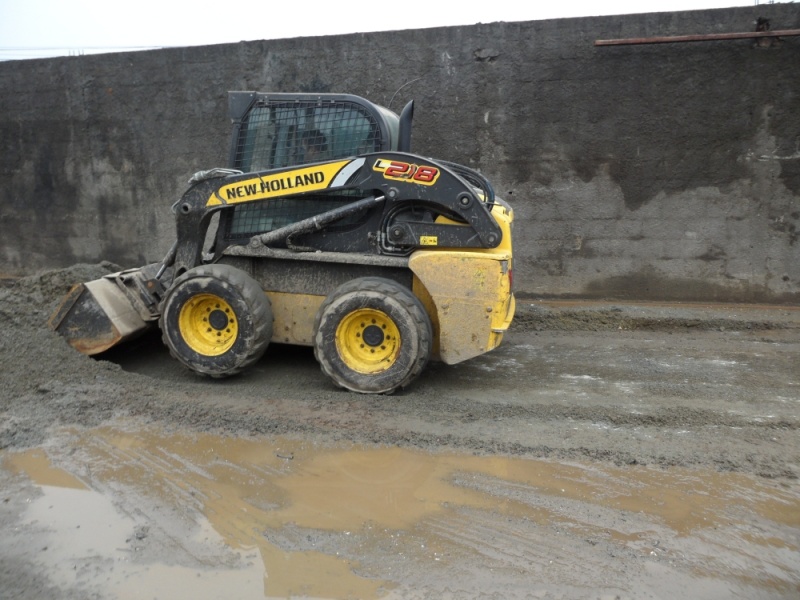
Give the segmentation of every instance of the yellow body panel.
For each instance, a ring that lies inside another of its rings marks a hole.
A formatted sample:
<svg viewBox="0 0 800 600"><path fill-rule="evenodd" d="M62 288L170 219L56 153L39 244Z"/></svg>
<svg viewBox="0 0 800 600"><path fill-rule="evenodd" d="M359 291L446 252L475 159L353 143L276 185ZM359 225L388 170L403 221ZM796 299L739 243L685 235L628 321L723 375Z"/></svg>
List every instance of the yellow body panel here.
<svg viewBox="0 0 800 600"><path fill-rule="evenodd" d="M274 319L272 342L309 346L313 345L313 329L316 313L326 297L322 296L267 291L266 293L271 302Z"/></svg>
<svg viewBox="0 0 800 600"><path fill-rule="evenodd" d="M503 230L503 241L496 249L454 250L441 249L417 251L410 256L409 266L415 276L414 293L423 303L431 316L438 345L433 348L442 361L448 364L454 364L482 354L498 346L514 315L515 302L511 289L511 274L512 260L511 235L512 211L496 204L492 212Z"/></svg>
<svg viewBox="0 0 800 600"><path fill-rule="evenodd" d="M498 346L513 317L514 301L510 289L508 270L510 255L504 260L498 255L477 256L473 253L454 251L419 251L410 258L410 267L421 285L425 288L435 308L438 336L438 355L444 363L453 364L475 357Z"/></svg>

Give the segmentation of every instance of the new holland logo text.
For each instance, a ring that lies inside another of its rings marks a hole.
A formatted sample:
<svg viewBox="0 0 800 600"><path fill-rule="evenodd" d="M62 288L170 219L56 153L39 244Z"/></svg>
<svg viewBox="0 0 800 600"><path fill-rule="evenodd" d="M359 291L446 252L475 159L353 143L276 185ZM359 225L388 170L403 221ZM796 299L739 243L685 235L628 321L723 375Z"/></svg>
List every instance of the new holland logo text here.
<svg viewBox="0 0 800 600"><path fill-rule="evenodd" d="M325 189L329 186L336 176L350 161L339 161L330 163L297 169L276 174L250 178L221 186L207 201L207 206L247 202Z"/></svg>
<svg viewBox="0 0 800 600"><path fill-rule="evenodd" d="M241 185L233 187L227 186L225 190L226 200L231 201L270 191L275 192L292 190L316 184L322 184L325 180L324 174L318 171L317 172L309 173L302 175L297 175L268 180L264 179L256 183L252 182L246 182Z"/></svg>
<svg viewBox="0 0 800 600"><path fill-rule="evenodd" d="M408 181L429 186L434 184L438 178L440 173L438 168L426 165L416 165L394 160L382 159L378 159L373 167L374 171L383 172L385 178L395 180Z"/></svg>

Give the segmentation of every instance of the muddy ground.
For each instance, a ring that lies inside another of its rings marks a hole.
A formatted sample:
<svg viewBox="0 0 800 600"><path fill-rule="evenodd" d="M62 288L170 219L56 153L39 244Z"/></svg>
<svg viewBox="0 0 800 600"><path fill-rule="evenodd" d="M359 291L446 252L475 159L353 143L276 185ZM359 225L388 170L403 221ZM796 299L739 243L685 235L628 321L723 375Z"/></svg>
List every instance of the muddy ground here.
<svg viewBox="0 0 800 600"><path fill-rule="evenodd" d="M155 332L95 360L79 355L46 328L45 321L68 286L112 270L114 265L81 265L10 282L0 289L2 392L0 396L0 591L0 598L223 598L242 597L403 598L797 598L800 591L800 311L797 307L715 306L518 301L518 317L500 349L459 366L432 364L412 387L392 396L363 396L338 390L321 374L310 349L273 346L252 370L230 380L199 379L171 360Z"/></svg>

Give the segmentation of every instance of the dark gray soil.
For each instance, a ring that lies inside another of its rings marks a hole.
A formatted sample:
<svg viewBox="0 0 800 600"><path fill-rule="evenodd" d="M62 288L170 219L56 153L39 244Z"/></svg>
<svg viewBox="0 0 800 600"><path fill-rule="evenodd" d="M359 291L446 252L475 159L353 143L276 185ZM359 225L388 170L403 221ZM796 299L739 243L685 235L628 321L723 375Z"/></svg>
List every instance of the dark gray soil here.
<svg viewBox="0 0 800 600"><path fill-rule="evenodd" d="M800 494L800 311L797 307L666 305L518 300L518 315L501 348L460 365L431 364L412 386L391 396L358 395L337 389L321 372L311 349L273 345L259 363L245 373L222 381L195 376L171 359L155 331L95 359L78 354L45 325L68 287L115 270L115 265L83 265L8 282L0 290L0 359L3 387L0 398L0 456L42 446L53 456L69 457L74 450L64 444L63 427L90 428L123 420L170 431L272 439L278 434L315 444L355 443L472 455L518 456L594 465L600 469L631 465L690 468L705 473L737 473L777 485L785 494ZM594 578L613 566L623 583L603 590L625 589L635 597L655 597L659 581L675 593L695 589L697 598L727 597L737 589L747 597L790 598L800 589L800 536L795 526L773 534L775 556L799 569L770 583L728 584L724 571L706 587L692 588L694 563L670 563L687 577L676 579L673 571L640 571L639 551L618 552L611 541L589 543L591 557L576 551L570 557L593 564L582 582L574 569L562 566L578 587L560 587L553 578L538 597L584 597ZM0 582L13 598L82 597L80 590L62 589L0 543ZM466 573L476 573L474 597L489 597L494 574L486 565L464 563L462 575L408 566L408 576L432 597L442 597ZM0 526L16 530L26 499L35 493L30 483L3 475L5 494ZM510 546L537 534L527 524L508 525L505 516L488 524L492 551L506 557ZM307 550L305 539L325 540L329 534L283 529L263 532L271 542L288 550ZM362 557L341 536L329 543L386 579L393 558L380 555ZM503 577L509 597L526 597L524 581L535 573L516 563ZM483 486L488 494L496 484L470 480L463 487ZM561 548L561 531L550 531L549 543ZM620 520L620 514L611 511L597 519ZM405 587L403 598L424 597ZM463 519L487 518L462 510ZM662 552L656 541L648 556ZM509 498L521 493L509 486ZM115 501L125 506L124 493Z"/></svg>
<svg viewBox="0 0 800 600"><path fill-rule="evenodd" d="M114 264L84 265L21 279L0 291L0 315L3 331L0 347L4 386L1 402L0 448L22 448L43 443L52 427L62 425L94 426L116 416L134 416L185 428L247 434L312 434L332 439L562 458L584 457L621 464L704 465L774 477L796 477L800 472L800 410L800 311L795 307L644 305L518 301L518 315L501 349L455 367L434 363L410 388L390 396L359 395L337 389L321 374L310 349L273 345L255 368L239 376L218 381L195 376L170 359L156 331L97 358L82 357L46 327L47 320L73 282L91 280L115 269ZM709 448L707 434L713 430L715 443Z"/></svg>

